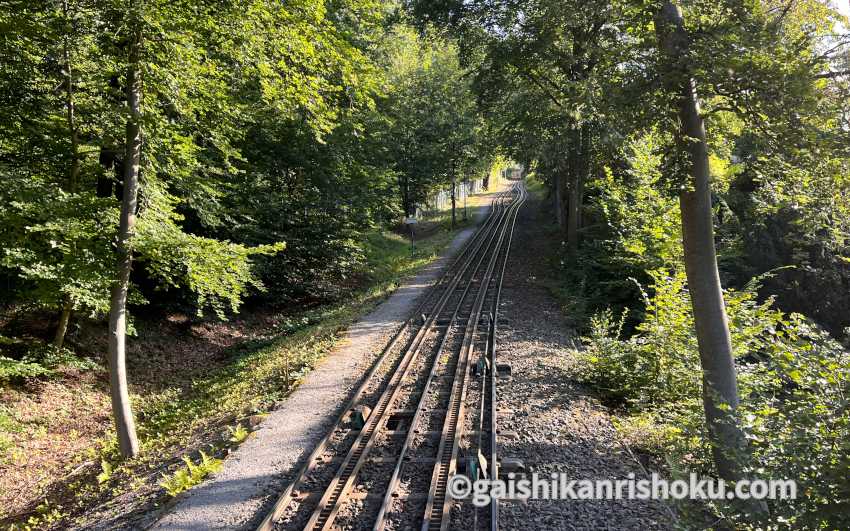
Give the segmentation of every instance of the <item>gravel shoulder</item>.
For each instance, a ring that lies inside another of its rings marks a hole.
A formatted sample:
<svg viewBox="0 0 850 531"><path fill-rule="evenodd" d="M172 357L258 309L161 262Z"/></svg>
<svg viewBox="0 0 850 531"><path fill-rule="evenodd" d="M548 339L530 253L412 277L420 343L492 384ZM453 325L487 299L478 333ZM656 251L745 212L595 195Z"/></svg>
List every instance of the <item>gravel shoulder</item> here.
<svg viewBox="0 0 850 531"><path fill-rule="evenodd" d="M578 342L556 300L540 281L546 274L546 260L542 260L559 241L552 241L545 227L552 221L540 210L540 201L529 201L519 215L503 288L498 344L499 362L512 365L511 379L501 379L498 384L499 408L506 411L500 418L500 430L509 434L501 437L499 451L502 458L517 458L523 461L527 474L565 472L572 480L625 479L632 473L638 479L647 478L647 473L619 440L610 412L587 390L575 380L576 346ZM632 500L579 501L575 500L553 501L531 500L527 502L503 502L500 506L500 528L529 530L672 529L671 511L661 502Z"/></svg>
<svg viewBox="0 0 850 531"><path fill-rule="evenodd" d="M475 231L473 227L460 232L443 252L442 256L405 281L389 298L351 327L340 344L307 375L301 385L279 407L269 414L256 432L229 457L214 478L191 490L150 528L172 530L247 529L257 525L280 491L291 481L313 448L330 429L341 410L394 332L412 312L421 297L439 276L450 260ZM488 203L494 194L487 195Z"/></svg>

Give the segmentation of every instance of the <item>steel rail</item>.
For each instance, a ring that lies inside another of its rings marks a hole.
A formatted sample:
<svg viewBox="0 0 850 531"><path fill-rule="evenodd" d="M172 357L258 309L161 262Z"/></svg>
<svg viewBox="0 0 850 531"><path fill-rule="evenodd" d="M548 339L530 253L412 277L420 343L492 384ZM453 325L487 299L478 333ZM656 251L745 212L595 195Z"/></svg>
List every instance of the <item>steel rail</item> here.
<svg viewBox="0 0 850 531"><path fill-rule="evenodd" d="M499 477L498 446L497 447L498 424L497 406L498 402L497 385L497 351L496 347L502 288L507 264L509 259L518 212L513 217L500 273L493 305L491 328L491 341L489 347L490 366L491 370L488 375L489 379L490 425L490 448L489 463L490 469L489 480L496 481ZM499 525L499 500L491 497L490 508L490 523L489 527L491 531L498 531ZM528 195L524 185L521 185L522 201L524 203Z"/></svg>
<svg viewBox="0 0 850 531"><path fill-rule="evenodd" d="M423 531L438 529L445 531L450 524L450 508L452 501L448 495L447 488L449 478L456 470L457 455L462 434L466 405L466 395L469 381L468 374L469 359L474 348L472 338L477 330L478 320L473 323L471 315L467 328L467 333L472 326L473 335L464 343L456 372L449 407L445 419L432 476L422 527ZM519 197L513 202L506 215L508 220L517 213L525 198L521 187ZM485 278L482 282L489 286L499 253L495 253L489 265ZM480 315L487 289L483 289L479 294L474 313ZM500 250L509 224L505 224L499 235L499 248Z"/></svg>
<svg viewBox="0 0 850 531"><path fill-rule="evenodd" d="M423 413L427 390L431 387L440 366L437 362L444 349L448 338L448 334L444 335L428 377L423 387L424 391L419 399L406 436L401 449L396 457L396 464L389 482L373 528L376 531L382 531L385 527L388 508L392 502L394 492L397 487L407 452L418 431L414 429L417 425ZM482 282L478 289L485 292L489 288ZM451 326L455 326L457 311L452 318ZM468 320L471 320L476 315L473 310ZM470 328L466 326L465 331L465 338ZM494 254L499 254L499 247L494 250ZM480 319L480 312L477 316Z"/></svg>
<svg viewBox="0 0 850 531"><path fill-rule="evenodd" d="M319 458L324 452L333 435L345 422L352 409L356 406L378 372L387 360L392 349L396 347L406 331L410 329L421 319L422 311L436 294L449 277L459 277L465 270L464 264L469 263L486 235L500 215L498 208L491 208L486 220L476 231L473 237L456 256L432 287L429 294L424 297L412 314L398 329L372 365L371 369L363 379L352 397L341 411L332 427L315 448L297 474L295 478L280 495L257 528L258 531L270 531L294 499L294 495L302 485L305 479L315 468ZM493 202L497 200L506 193L501 192ZM451 286L443 292L451 294ZM419 328L420 332L426 323L421 323ZM434 303L435 308L439 303L440 299ZM456 269L461 266L461 270Z"/></svg>
<svg viewBox="0 0 850 531"><path fill-rule="evenodd" d="M415 359L419 355L422 341L420 341L415 349L407 355L403 371L397 369L384 393L345 458L337 473L327 488L304 529L325 530L330 528L336 515L355 484L354 482L375 443L377 436L402 388L401 384L407 376ZM477 247L485 249L472 270L473 277L488 253L495 235L503 224L504 214L500 207L498 220L495 224L495 229L487 239ZM462 274L454 278L442 301L440 308L430 316L424 328L430 331L448 301L448 297L460 282ZM454 315L458 312L463 303L471 285L471 277L457 303ZM471 262L466 264L464 274L469 267ZM447 327L444 337L448 335L449 330Z"/></svg>
<svg viewBox="0 0 850 531"><path fill-rule="evenodd" d="M487 456L488 475L491 480L498 480L498 459L496 439L498 429L496 412L498 402L496 388L498 373L496 354L496 338L502 286L513 237L513 233L516 220L515 215L508 233L508 241L502 248L505 254L501 258L501 264L489 315L489 327L486 348L481 358L487 358L480 397L477 424L478 429L476 444L473 448L476 454L484 450L485 432L488 436L489 452ZM496 531L498 527L498 499L491 499L489 524L490 531ZM473 530L479 530L479 516L480 508L473 507ZM489 406L490 415L485 415ZM489 430L487 423L489 419Z"/></svg>

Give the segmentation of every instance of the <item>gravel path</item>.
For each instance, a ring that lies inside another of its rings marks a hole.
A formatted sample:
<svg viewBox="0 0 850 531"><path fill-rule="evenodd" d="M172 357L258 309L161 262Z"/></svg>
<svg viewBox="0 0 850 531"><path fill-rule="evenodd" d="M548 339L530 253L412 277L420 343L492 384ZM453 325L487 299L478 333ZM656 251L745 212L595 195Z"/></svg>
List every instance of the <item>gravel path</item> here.
<svg viewBox="0 0 850 531"><path fill-rule="evenodd" d="M498 381L499 409L507 410L500 418L500 431L516 433L501 437L499 451L502 458L520 458L528 473L567 472L571 479L626 479L631 472L640 480L647 474L619 442L609 412L574 379L575 352L572 334L557 302L538 280L544 276L547 264L541 258L548 254L546 246L561 244L545 237L549 217L542 213L539 201L529 201L519 216L503 289L503 302L498 341L499 363L511 363L513 377ZM503 502L500 506L501 529L543 530L672 529L671 512L661 501L550 501L530 500L526 502Z"/></svg>
<svg viewBox="0 0 850 531"><path fill-rule="evenodd" d="M193 489L170 511L153 525L151 529L174 530L247 529L257 525L275 499L275 495L294 479L295 474L318 442L328 431L360 381L392 335L414 309L420 297L438 277L451 258L475 231L472 227L458 234L440 258L406 281L385 301L351 328L340 345L315 368L292 395L266 418L258 430L227 459L221 471L211 480Z"/></svg>

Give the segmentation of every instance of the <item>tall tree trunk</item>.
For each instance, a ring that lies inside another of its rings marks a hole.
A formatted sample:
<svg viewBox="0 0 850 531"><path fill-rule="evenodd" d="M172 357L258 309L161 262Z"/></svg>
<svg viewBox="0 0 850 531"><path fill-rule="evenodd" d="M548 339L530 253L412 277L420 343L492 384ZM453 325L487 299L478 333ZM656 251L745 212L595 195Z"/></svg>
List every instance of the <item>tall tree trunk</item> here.
<svg viewBox="0 0 850 531"><path fill-rule="evenodd" d="M76 193L80 168L79 145L79 135L76 121L74 91L73 62L67 29L63 35L63 59L66 79L65 80L66 119L69 132L69 156L70 162L67 182L65 189L70 194ZM58 323L53 343L56 348L63 347L70 319L73 309L73 303L68 295L64 295ZM61 6L64 20L70 27L70 15L67 0L62 0Z"/></svg>
<svg viewBox="0 0 850 531"><path fill-rule="evenodd" d="M129 113L126 125L125 167L117 253L118 277L112 289L109 324L109 352L111 397L121 454L125 457L135 456L139 449L128 391L126 369L126 306L132 262L131 240L136 222L136 215L142 138L140 116L141 83L139 65L141 35L137 30L130 44L127 77L127 102Z"/></svg>
<svg viewBox="0 0 850 531"><path fill-rule="evenodd" d="M681 141L689 162L690 178L680 195L684 253L689 292L691 297L703 376L703 401L714 460L720 477L727 480L736 481L744 478L743 463L747 455L746 439L734 415L739 402L730 332L717 264L712 215L708 153L704 123L701 116L695 85L686 63L688 42L681 11L672 2L666 1L658 15L656 25L660 46L669 64L668 86L678 97ZM749 512L763 512L763 504L746 504Z"/></svg>
<svg viewBox="0 0 850 531"><path fill-rule="evenodd" d="M567 160L568 168L567 199L566 222L566 236L568 249L572 254L578 249L579 218L581 209L580 198L580 188L582 168L581 128L570 131L568 138L568 151Z"/></svg>
<svg viewBox="0 0 850 531"><path fill-rule="evenodd" d="M456 184L455 167L455 163L452 159L451 168L451 226L453 230L456 225Z"/></svg>

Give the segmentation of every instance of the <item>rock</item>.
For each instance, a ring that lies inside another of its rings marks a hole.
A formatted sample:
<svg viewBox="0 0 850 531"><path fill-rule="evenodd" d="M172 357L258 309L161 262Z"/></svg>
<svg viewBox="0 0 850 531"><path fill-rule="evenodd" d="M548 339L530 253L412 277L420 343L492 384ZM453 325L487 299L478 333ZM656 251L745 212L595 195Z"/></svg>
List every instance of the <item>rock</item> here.
<svg viewBox="0 0 850 531"><path fill-rule="evenodd" d="M258 428L267 415L257 414L247 417L247 423L248 429L255 430Z"/></svg>
<svg viewBox="0 0 850 531"><path fill-rule="evenodd" d="M521 473L525 471L525 467L523 462L521 459L510 457L511 458L506 457L501 459L500 464L500 474L517 473Z"/></svg>

